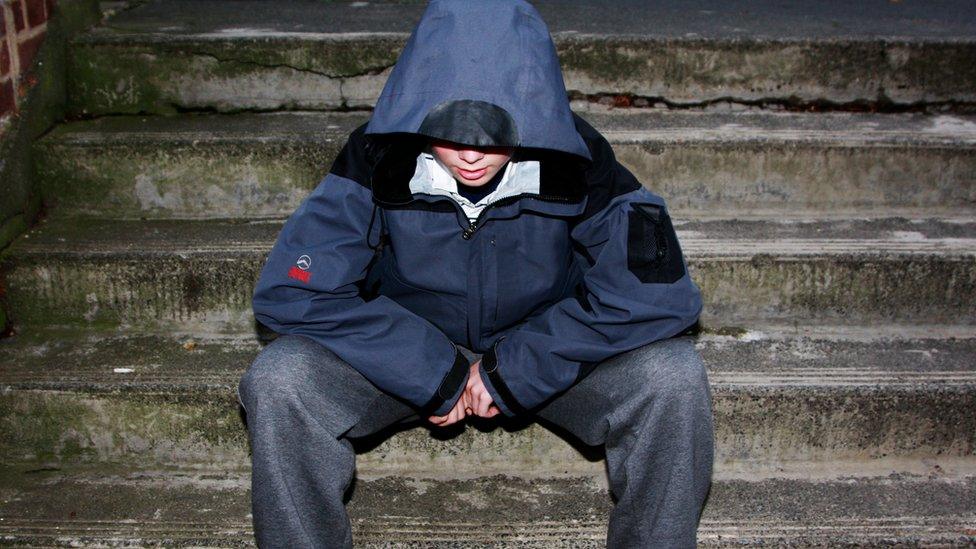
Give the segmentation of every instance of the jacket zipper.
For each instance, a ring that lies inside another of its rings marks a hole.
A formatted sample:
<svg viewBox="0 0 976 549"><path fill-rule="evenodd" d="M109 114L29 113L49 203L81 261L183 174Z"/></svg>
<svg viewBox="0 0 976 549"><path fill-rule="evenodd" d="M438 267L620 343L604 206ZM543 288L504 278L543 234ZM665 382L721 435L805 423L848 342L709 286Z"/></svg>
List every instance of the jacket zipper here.
<svg viewBox="0 0 976 549"><path fill-rule="evenodd" d="M493 202L485 206L479 214L476 219L470 222L468 227L462 230L461 237L468 241L482 225L481 223L487 211L496 206L506 205L517 201L527 196L531 196L545 201L556 202L572 202L572 200L562 197L551 195L535 195L521 194L503 198ZM461 205L458 205L459 210Z"/></svg>
<svg viewBox="0 0 976 549"><path fill-rule="evenodd" d="M509 204L528 196L546 201L570 203L572 200L567 198L550 195L532 195L522 194L508 197L498 200L489 204L481 211L476 219L469 222L468 227L462 229L461 237L465 240L469 240L482 225L483 218L488 210L493 207ZM456 215L459 213L467 219L467 216L463 209L457 201L449 197L443 197L433 201L433 203L448 202L454 206ZM469 349L473 345L470 321L469 316L466 332ZM419 199L413 198L407 201L396 203L379 200L376 202L399 206L403 206ZM478 314L480 318L480 307Z"/></svg>
<svg viewBox="0 0 976 549"><path fill-rule="evenodd" d="M475 220L469 222L468 227L462 227L461 237L465 240L469 240L482 225L483 218L488 210L496 206L500 206L510 204L527 197L531 197L544 201L570 203L575 201L564 197L552 195L542 195L523 193L523 194L506 197L486 205ZM449 197L443 197L433 201L432 203L447 202L453 205L455 212L467 219L467 215L459 203L455 200ZM403 202L391 202L379 199L375 201L382 205L401 206L420 200L416 198L412 198Z"/></svg>

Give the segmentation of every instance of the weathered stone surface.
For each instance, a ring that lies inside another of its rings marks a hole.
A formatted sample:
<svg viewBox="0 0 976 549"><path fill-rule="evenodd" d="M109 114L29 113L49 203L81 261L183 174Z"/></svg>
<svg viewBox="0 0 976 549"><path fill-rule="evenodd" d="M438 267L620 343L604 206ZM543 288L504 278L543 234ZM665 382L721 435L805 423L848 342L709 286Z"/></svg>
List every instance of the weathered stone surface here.
<svg viewBox="0 0 976 549"><path fill-rule="evenodd" d="M851 324L863 322L970 324L976 322L976 226L967 221L889 219L873 221L841 221L831 230L831 221L747 222L714 221L692 224L686 232L678 221L679 238L692 275L701 288L706 301L703 317L707 324L732 325L745 321L824 321ZM3 260L11 319L22 327L57 324L226 332L254 331L250 302L256 280L280 226L280 221L125 221L66 219L40 225L11 247L10 254Z"/></svg>
<svg viewBox="0 0 976 549"><path fill-rule="evenodd" d="M230 547L253 544L248 473L241 471L95 467L50 469L9 466L0 471L0 489L6 496L0 504L0 539L12 544L54 545L107 544ZM747 545L888 547L892 546L965 546L976 542L972 525L976 486L973 476L949 477L936 471L929 477L905 475L844 480L808 481L773 478L755 482L715 481L698 533L698 543L705 548ZM607 491L587 478L558 478L527 480L488 475L471 480L444 480L404 477L357 479L347 497L356 547L604 547L612 501Z"/></svg>
<svg viewBox="0 0 976 549"><path fill-rule="evenodd" d="M976 224L976 119L963 113L976 109L976 8L956 0L933 7L886 1L740 4L704 0L676 3L574 1L538 4L554 33L574 105L610 139L622 162L669 202L693 275L707 298L703 330L696 341L709 368L716 422L716 480L701 528L701 545L860 546L976 545L976 364ZM281 221L322 178L348 131L364 120L424 2L233 2L167 0L138 3L71 47L70 109L77 115L132 113L179 115L109 117L62 125L34 145L35 170L43 178L50 221L16 243L0 264L0 290L20 333L0 345L0 544L239 546L250 542L247 433L234 389L261 346L250 313L250 291ZM349 504L359 546L603 547L609 502L602 452L527 420L470 420L444 431L410 422L355 442L359 475ZM781 109L917 111L940 114L763 113L750 107ZM593 107L594 99L608 104L664 107L626 111ZM76 215L131 218L127 221L69 219ZM242 112L351 109L364 112ZM141 222L137 218L199 218Z"/></svg>
<svg viewBox="0 0 976 549"><path fill-rule="evenodd" d="M16 112L4 112L4 122L0 128L0 251L34 219L40 206L39 186L32 169L31 142L64 118L66 67L66 42L98 21L97 0L64 0L58 4L58 13L46 21L42 40L35 53L30 55L30 63L20 66L20 74L14 72L9 57L18 55L17 41L12 35L5 39L4 57L5 85L16 92ZM6 18L12 23L12 15L23 4L17 4ZM15 27L11 25L9 33L13 33Z"/></svg>
<svg viewBox="0 0 976 549"><path fill-rule="evenodd" d="M243 114L231 116L189 115L174 117L112 117L63 125L35 144L38 158L37 171L44 182L45 198L53 215L77 213L123 217L252 217L288 215L326 174L350 132L366 119L360 114Z"/></svg>
<svg viewBox="0 0 976 549"><path fill-rule="evenodd" d="M753 11L708 1L699 9L663 3L655 5L628 3L609 11L591 1L539 6L555 37L569 91L583 96L626 94L682 105L724 100L755 103L908 105L974 102L973 33L976 22L971 6L960 3L936 11L874 2L873 10L833 1L831 7L800 8L767 2ZM193 2L165 10L152 3L122 13L75 43L70 107L77 113L175 112L184 109L241 110L369 106L373 102L422 9L418 4L276 3L273 14L260 5L230 13L218 2Z"/></svg>
<svg viewBox="0 0 976 549"><path fill-rule="evenodd" d="M697 344L709 369L714 398L718 470L726 474L797 462L822 463L857 462L878 470L889 459L976 458L976 420L970 412L976 404L975 338L961 328L933 327L929 329L817 327L804 332L774 327L741 330L737 335L701 334ZM215 463L244 466L248 463L246 434L235 392L241 376L261 348L250 338L93 335L37 331L0 342L0 449L9 460L68 463L95 461L155 462L168 464ZM603 454L599 448L585 446L570 435L524 419L485 420L470 417L465 424L441 430L415 419L372 436L356 439L360 470L378 474L449 471L456 477L494 472L529 476L549 474L601 474Z"/></svg>
<svg viewBox="0 0 976 549"><path fill-rule="evenodd" d="M263 38L196 41L192 39L140 42L127 37L106 42L83 40L75 42L71 58L68 107L73 114L144 113L174 114L186 110L214 110L225 112L248 110L319 109L366 108L375 101L403 43L402 37L368 36L340 36L311 42L286 38L282 40Z"/></svg>
<svg viewBox="0 0 976 549"><path fill-rule="evenodd" d="M620 160L649 188L664 197L672 211L691 217L702 215L756 215L761 213L887 215L899 212L968 212L976 199L976 117L947 115L824 113L813 114L753 112L724 113L615 111L579 105L582 115L607 136ZM37 168L51 215L81 214L118 217L247 217L288 215L325 175L350 131L368 118L364 113L302 113L112 117L62 124L34 145Z"/></svg>

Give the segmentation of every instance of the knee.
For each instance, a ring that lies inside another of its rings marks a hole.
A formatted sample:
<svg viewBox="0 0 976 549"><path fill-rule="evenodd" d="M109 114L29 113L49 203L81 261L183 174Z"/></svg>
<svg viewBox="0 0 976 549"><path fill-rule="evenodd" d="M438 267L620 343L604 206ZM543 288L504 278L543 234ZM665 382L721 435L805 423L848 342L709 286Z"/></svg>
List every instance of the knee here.
<svg viewBox="0 0 976 549"><path fill-rule="evenodd" d="M652 398L677 404L686 403L699 403L710 398L710 392L706 369L692 338L682 337L660 341L645 347L646 354L643 358L647 367L642 369L646 376L642 382L652 389L651 394Z"/></svg>
<svg viewBox="0 0 976 549"><path fill-rule="evenodd" d="M286 402L289 397L296 396L301 388L309 380L309 371L317 361L316 356L327 351L312 340L301 336L283 335L274 340L263 349L241 377L237 389L239 401L246 411L254 409L266 396L273 395L274 399L266 399L273 402Z"/></svg>

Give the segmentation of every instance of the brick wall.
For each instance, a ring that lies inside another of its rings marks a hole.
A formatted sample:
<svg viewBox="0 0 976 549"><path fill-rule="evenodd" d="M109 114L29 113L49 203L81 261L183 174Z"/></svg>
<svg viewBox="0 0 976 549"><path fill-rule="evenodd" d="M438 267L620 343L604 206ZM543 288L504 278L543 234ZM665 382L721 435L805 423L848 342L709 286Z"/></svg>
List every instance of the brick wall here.
<svg viewBox="0 0 976 549"><path fill-rule="evenodd" d="M27 74L34 58L45 36L47 29L47 22L57 0L0 0L0 120L17 112L18 107L34 82L32 76Z"/></svg>

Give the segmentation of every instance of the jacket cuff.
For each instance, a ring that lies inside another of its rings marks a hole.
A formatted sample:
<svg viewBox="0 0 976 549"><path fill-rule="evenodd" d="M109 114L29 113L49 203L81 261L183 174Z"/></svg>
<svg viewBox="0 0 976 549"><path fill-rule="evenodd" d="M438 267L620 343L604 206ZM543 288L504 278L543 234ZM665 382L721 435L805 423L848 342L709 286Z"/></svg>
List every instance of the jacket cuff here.
<svg viewBox="0 0 976 549"><path fill-rule="evenodd" d="M447 414L454 406L462 393L466 383L470 367L468 360L455 346L455 353L454 362L450 370L441 382L437 390L430 400L422 407L421 411L426 416L442 416Z"/></svg>
<svg viewBox="0 0 976 549"><path fill-rule="evenodd" d="M526 414L527 410L516 399L499 373L496 351L497 344L505 337L501 337L482 357L478 372L486 388L491 395L495 404L503 414L509 417Z"/></svg>

